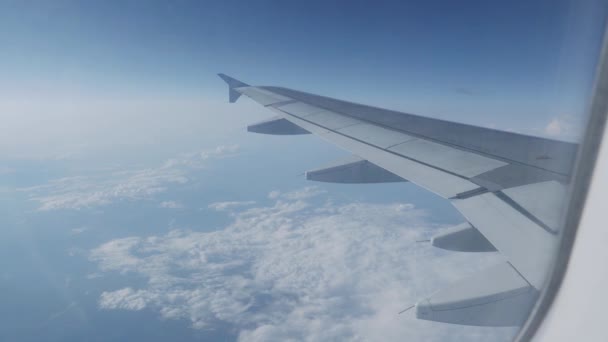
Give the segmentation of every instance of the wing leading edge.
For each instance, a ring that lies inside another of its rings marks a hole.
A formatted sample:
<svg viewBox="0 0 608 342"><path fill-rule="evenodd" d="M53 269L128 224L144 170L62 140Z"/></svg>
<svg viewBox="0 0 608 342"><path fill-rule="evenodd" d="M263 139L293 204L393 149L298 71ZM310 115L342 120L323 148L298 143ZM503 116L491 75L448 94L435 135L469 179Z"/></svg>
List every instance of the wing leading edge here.
<svg viewBox="0 0 608 342"><path fill-rule="evenodd" d="M574 144L407 114L330 98L280 87L251 86L223 74L218 74L229 86L230 103L243 94L279 115L261 130L266 134L292 134L313 133L355 155L355 160L313 172L307 178L314 180L350 183L410 181L450 201L468 221L467 225L441 234L434 239L436 247L471 252L499 250L506 258L506 263L492 267L418 302L416 306L416 316L421 319L460 324L486 326L509 326L521 324L543 285L557 242L560 214L565 203L567 185L578 146Z"/></svg>

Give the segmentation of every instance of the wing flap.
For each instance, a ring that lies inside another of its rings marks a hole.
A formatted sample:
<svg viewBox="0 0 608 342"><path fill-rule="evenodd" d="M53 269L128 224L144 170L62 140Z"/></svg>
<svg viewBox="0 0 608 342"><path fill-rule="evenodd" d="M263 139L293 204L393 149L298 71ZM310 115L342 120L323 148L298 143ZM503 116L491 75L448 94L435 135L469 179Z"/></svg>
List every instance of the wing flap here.
<svg viewBox="0 0 608 342"><path fill-rule="evenodd" d="M287 101L293 101L291 98L278 94L262 89L258 87L242 87L238 88L233 89L242 94L243 94L264 106L268 106L283 103Z"/></svg>
<svg viewBox="0 0 608 342"><path fill-rule="evenodd" d="M524 321L538 293L509 263L501 263L453 284L449 288L440 291L421 301L416 304L416 316L420 319L457 324L484 326L518 326Z"/></svg>
<svg viewBox="0 0 608 342"><path fill-rule="evenodd" d="M489 158L476 154L421 139L415 139L391 147L389 150L408 157L463 176L470 177L507 165L507 163L494 159Z"/></svg>
<svg viewBox="0 0 608 342"><path fill-rule="evenodd" d="M276 106L273 107L283 112L285 112L297 117L302 118L306 117L313 114L323 111L324 109L319 107L300 102L291 102L293 103L288 103Z"/></svg>
<svg viewBox="0 0 608 342"><path fill-rule="evenodd" d="M336 130L350 126L356 125L361 123L361 121L345 116L331 112L323 110L306 116L306 120L328 129L332 130Z"/></svg>
<svg viewBox="0 0 608 342"><path fill-rule="evenodd" d="M503 193L510 198L554 232L556 232L560 230L561 215L555 213L562 213L566 205L567 193L567 187L562 183L555 181L545 181L511 188L503 190ZM546 194L540 201L537 194Z"/></svg>
<svg viewBox="0 0 608 342"><path fill-rule="evenodd" d="M386 128L366 123L362 123L346 127L336 130L340 133L360 141L364 141L381 149L386 149L392 146L409 141L416 138L409 135Z"/></svg>
<svg viewBox="0 0 608 342"><path fill-rule="evenodd" d="M500 251L535 288L540 289L544 282L546 269L553 258L557 235L545 229L536 223L523 213L516 210L494 193L487 193L464 199L453 199L452 203L465 217L478 230Z"/></svg>
<svg viewBox="0 0 608 342"><path fill-rule="evenodd" d="M344 149L350 151L367 160L407 180L425 188L445 198L450 198L455 196L460 193L470 191L478 187L467 180L457 176L443 172L437 169L403 157L397 154L382 150L367 144L362 143L345 136L332 132L325 132L319 136L330 141Z"/></svg>
<svg viewBox="0 0 608 342"><path fill-rule="evenodd" d="M300 124L308 124L311 130L317 130L317 134L322 138L331 142L338 146L359 156L399 176L440 195L445 198L453 197L460 193L476 189L476 185L464 179L438 170L433 168L405 158L401 156L358 141L351 138L305 122L301 122L300 119L288 118L291 122L300 121Z"/></svg>

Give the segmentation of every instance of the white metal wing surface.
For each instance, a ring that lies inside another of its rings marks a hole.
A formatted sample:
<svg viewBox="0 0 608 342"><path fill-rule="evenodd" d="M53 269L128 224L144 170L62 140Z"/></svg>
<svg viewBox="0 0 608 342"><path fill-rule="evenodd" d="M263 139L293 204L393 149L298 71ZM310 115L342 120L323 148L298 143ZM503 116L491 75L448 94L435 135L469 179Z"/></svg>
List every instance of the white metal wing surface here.
<svg viewBox="0 0 608 342"><path fill-rule="evenodd" d="M500 251L508 261L490 268L419 301L416 305L417 318L459 324L486 326L513 326L521 324L543 285L546 271L552 261L560 227L560 215L565 204L567 187L578 146L575 144L418 116L334 99L280 87L264 86L251 86L223 74L218 75L229 84L229 102L234 102L243 94L276 113L277 117L248 127L249 131L270 134L314 134L352 153L355 158L307 173L307 179L330 182L358 183L410 181L450 201L469 222L432 238L433 246L446 249L471 252Z"/></svg>

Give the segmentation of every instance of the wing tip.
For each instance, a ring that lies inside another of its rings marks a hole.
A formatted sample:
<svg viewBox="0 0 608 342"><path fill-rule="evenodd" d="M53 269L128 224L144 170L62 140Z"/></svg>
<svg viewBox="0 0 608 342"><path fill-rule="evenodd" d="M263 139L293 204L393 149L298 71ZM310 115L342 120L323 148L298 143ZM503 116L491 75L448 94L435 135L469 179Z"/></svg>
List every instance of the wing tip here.
<svg viewBox="0 0 608 342"><path fill-rule="evenodd" d="M223 73L218 73L217 75L223 80L227 83L230 88L244 87L249 86L249 85L241 81L227 75Z"/></svg>
<svg viewBox="0 0 608 342"><path fill-rule="evenodd" d="M232 103L236 102L241 95L241 93L235 90L235 88L244 87L250 86L249 85L243 82L233 78L227 75L222 73L218 73L217 75L228 84L229 90L229 102Z"/></svg>

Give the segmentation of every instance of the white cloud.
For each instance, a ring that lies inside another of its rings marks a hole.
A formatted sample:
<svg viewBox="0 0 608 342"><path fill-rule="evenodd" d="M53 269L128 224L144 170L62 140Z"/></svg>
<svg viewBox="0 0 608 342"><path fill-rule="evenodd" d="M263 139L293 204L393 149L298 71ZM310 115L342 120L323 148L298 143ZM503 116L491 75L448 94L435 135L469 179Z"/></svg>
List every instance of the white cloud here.
<svg viewBox="0 0 608 342"><path fill-rule="evenodd" d="M223 158L230 155L234 155L238 149L238 145L232 146L221 146L207 151L183 154L176 158L169 159L161 167L126 171L109 171L93 176L81 176L67 177L54 180L44 185L20 189L20 190L29 194L31 199L40 203L39 210L44 211L62 209L80 209L106 205L123 200L131 201L136 200L149 199L159 193L164 192L169 185L182 184L189 182L188 174L194 169L199 169L204 167L206 161L212 158Z"/></svg>
<svg viewBox="0 0 608 342"><path fill-rule="evenodd" d="M552 136L557 136L561 134L562 129L562 125L561 121L557 118L553 118L547 125L545 128L545 133Z"/></svg>
<svg viewBox="0 0 608 342"><path fill-rule="evenodd" d="M214 150L201 152L201 158L204 160L209 158L212 157L222 156L233 155L239 151L240 147L239 145L235 144L233 145L223 145L217 146Z"/></svg>
<svg viewBox="0 0 608 342"><path fill-rule="evenodd" d="M159 204L159 207L169 209L180 209L184 208L183 204L180 203L176 201L164 201Z"/></svg>
<svg viewBox="0 0 608 342"><path fill-rule="evenodd" d="M477 328L417 320L410 314L397 315L400 310L457 279L497 261L498 255L439 252L428 245L414 243L444 228L430 223L428 213L409 204L326 204L319 207L299 196L289 195L278 199L272 206L248 208L234 214L234 222L223 230L208 232L174 230L163 236L125 238L111 241L93 250L89 256L102 271L136 275L147 279L147 284L139 288L127 287L103 292L98 303L103 309L156 310L164 319L188 319L195 328L213 329L215 322L220 321L233 327L242 341L316 341L339 340L369 341L436 340L470 340L509 339L515 331L511 328ZM319 191L309 189L296 192L312 194Z"/></svg>
<svg viewBox="0 0 608 342"><path fill-rule="evenodd" d="M253 205L257 202L253 201L227 201L225 202L218 202L212 203L208 205L208 208L211 209L218 211L226 211Z"/></svg>
<svg viewBox="0 0 608 342"><path fill-rule="evenodd" d="M575 118L569 115L562 115L552 118L551 120L544 128L544 134L551 137L556 137L570 139L576 139L580 134L580 129L581 122Z"/></svg>
<svg viewBox="0 0 608 342"><path fill-rule="evenodd" d="M317 196L326 192L327 191L323 190L316 186L309 186L301 189L282 194L280 196L285 199L292 200L301 200Z"/></svg>
<svg viewBox="0 0 608 342"><path fill-rule="evenodd" d="M274 191L269 192L267 197L270 199L277 199L280 195L281 194L280 191L276 190L272 190Z"/></svg>
<svg viewBox="0 0 608 342"><path fill-rule="evenodd" d="M146 304L146 300L140 295L143 291L135 291L130 288L125 288L112 292L106 292L102 293L100 300L100 305L103 309L104 307L111 308L119 308L129 310L133 310L137 311L145 308Z"/></svg>

